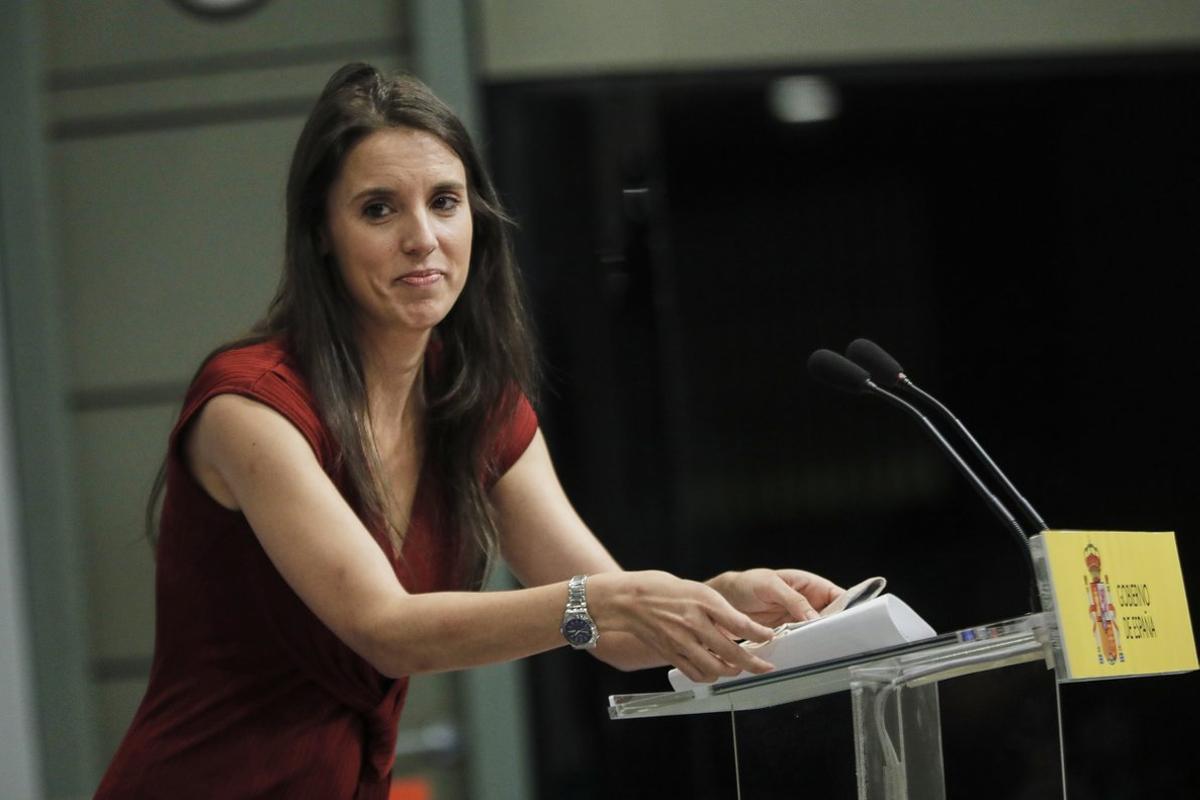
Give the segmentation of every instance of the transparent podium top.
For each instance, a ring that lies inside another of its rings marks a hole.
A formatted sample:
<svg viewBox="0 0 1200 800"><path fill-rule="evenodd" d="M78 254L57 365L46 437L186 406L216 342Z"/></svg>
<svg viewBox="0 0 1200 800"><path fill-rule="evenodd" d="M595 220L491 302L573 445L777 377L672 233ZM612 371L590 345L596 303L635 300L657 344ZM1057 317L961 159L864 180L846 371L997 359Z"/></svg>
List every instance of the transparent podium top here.
<svg viewBox="0 0 1200 800"><path fill-rule="evenodd" d="M928 639L823 662L799 666L680 691L609 696L609 715L613 720L735 711L757 709L848 690L853 682L878 680L912 686L1011 665L1044 659L1050 669L1055 665L1051 640L1052 615L1043 612L960 630Z"/></svg>

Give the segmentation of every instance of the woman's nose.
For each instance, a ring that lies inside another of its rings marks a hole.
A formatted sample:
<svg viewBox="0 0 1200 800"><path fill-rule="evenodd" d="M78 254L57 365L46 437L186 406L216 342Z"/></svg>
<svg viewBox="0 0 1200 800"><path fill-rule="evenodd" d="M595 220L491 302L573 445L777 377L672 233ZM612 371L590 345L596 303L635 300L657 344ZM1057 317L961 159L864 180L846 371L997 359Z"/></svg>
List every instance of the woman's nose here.
<svg viewBox="0 0 1200 800"><path fill-rule="evenodd" d="M402 233L401 248L405 254L416 257L424 257L431 253L437 246L437 238L427 214L423 212L417 212L412 217Z"/></svg>

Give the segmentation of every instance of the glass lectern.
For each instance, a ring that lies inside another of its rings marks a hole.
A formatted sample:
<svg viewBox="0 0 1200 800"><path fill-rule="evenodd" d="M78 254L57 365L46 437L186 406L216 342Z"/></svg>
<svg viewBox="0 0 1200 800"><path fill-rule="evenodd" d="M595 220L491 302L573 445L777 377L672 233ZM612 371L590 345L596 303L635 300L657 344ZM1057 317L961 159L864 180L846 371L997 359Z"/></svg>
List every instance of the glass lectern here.
<svg viewBox="0 0 1200 800"><path fill-rule="evenodd" d="M1053 614L1039 613L946 634L919 642L863 653L842 659L723 682L686 691L612 696L609 700L609 715L614 720L752 710L845 691L851 694L859 800L940 800L946 796L942 757L938 683L946 679L1041 660L1052 670L1055 660L1052 639Z"/></svg>

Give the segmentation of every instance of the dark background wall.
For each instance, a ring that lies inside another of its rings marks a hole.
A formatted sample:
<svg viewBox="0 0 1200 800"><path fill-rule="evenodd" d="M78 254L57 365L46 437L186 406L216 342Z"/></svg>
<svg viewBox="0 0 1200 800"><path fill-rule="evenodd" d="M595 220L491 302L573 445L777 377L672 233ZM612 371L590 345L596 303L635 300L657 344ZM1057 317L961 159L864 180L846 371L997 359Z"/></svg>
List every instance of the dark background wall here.
<svg viewBox="0 0 1200 800"><path fill-rule="evenodd" d="M809 380L803 365L810 351L867 335L891 350L918 382L954 408L1053 527L1176 531L1186 580L1200 574L1191 385L1197 376L1191 272L1200 262L1200 82L1200 56L1180 55L810 69L836 87L841 112L833 119L803 126L779 122L766 101L777 72L491 84L486 90L491 155L503 194L521 224L520 249L545 347L549 383L540 411L564 483L581 512L626 568L663 568L694 578L757 564L801 566L848 584L876 573L941 632L1025 613L1026 581L1019 555L990 513L916 427L878 403L832 393ZM541 797L734 797L728 717L609 722L603 704L608 694L666 689L664 673L619 674L575 653L559 652L535 659L531 677L537 739L556 742L537 758ZM1200 769L1177 744L1200 687L1194 675L1068 686L1062 692L1068 775L1072 798L1191 797L1200 786ZM1028 666L942 684L943 726L950 797L1047 797L1059 791L1054 685L1044 667ZM743 798L854 794L848 698L837 697L738 716Z"/></svg>

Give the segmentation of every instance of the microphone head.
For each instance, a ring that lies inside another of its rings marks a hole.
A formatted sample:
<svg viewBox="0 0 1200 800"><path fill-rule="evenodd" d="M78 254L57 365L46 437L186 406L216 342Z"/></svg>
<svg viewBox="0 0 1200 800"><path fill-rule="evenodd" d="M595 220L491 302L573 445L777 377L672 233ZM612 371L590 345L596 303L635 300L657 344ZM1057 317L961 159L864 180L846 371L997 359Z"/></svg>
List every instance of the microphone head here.
<svg viewBox="0 0 1200 800"><path fill-rule="evenodd" d="M866 370L837 353L827 349L819 349L812 353L808 361L808 370L815 379L837 389L853 393L864 393L869 391L868 383L871 376Z"/></svg>
<svg viewBox="0 0 1200 800"><path fill-rule="evenodd" d="M897 385L904 371L902 366L890 355L875 343L865 338L858 338L851 342L846 349L847 357L868 371L875 382L883 386L893 387Z"/></svg>

